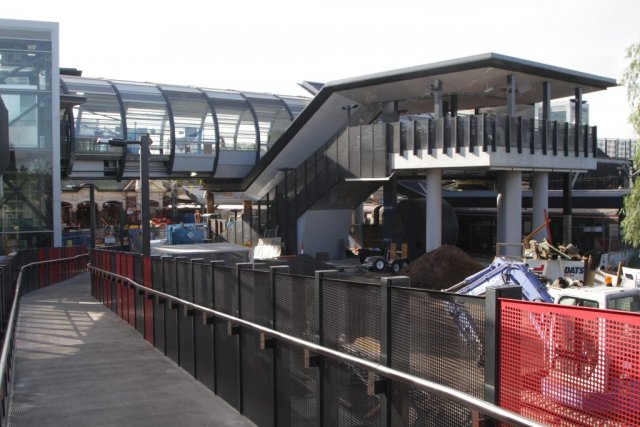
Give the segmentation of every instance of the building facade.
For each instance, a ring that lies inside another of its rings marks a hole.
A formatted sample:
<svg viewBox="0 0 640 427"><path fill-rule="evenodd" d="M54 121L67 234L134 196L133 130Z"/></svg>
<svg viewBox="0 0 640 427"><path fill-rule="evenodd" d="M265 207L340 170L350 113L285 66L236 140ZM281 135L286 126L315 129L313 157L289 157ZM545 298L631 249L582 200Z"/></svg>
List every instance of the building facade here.
<svg viewBox="0 0 640 427"><path fill-rule="evenodd" d="M60 116L58 23L0 20L0 96L7 111L8 140L2 150L3 157L8 156L9 162L2 172L0 215L0 254L7 254L14 250L61 244L60 191L60 139L59 128Z"/></svg>

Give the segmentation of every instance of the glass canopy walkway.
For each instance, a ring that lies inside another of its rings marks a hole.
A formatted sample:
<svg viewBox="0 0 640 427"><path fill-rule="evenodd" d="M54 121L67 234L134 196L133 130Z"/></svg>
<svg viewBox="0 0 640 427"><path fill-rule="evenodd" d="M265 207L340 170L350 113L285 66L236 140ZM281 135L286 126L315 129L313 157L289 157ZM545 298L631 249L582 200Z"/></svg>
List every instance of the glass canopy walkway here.
<svg viewBox="0 0 640 427"><path fill-rule="evenodd" d="M71 76L61 76L61 94L83 101L75 105L64 105L62 117L62 164L68 177L95 178L106 177L133 178L138 176L138 147L132 145L125 149L108 145L109 139L137 140L147 132L153 141L150 150L150 174L151 178L190 176L230 179L242 178L269 149L309 102L307 98L180 86L109 80Z"/></svg>

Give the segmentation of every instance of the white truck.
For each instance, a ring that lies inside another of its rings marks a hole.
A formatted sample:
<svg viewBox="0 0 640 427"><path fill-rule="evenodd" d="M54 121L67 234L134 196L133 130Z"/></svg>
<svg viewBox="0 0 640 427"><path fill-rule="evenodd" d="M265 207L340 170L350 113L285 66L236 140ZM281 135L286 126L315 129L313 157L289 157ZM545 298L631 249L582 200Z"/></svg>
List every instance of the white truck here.
<svg viewBox="0 0 640 427"><path fill-rule="evenodd" d="M561 289L549 288L549 292L554 299L555 303L563 305L586 307L619 310L634 312L640 312L640 288L633 288L613 286L586 286L584 287L572 287Z"/></svg>

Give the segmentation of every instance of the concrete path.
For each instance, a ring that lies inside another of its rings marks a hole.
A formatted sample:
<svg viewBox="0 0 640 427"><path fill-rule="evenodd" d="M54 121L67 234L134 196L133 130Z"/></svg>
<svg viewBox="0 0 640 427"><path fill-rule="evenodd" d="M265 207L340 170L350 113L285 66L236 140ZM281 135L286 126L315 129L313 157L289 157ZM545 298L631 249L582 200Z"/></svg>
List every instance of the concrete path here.
<svg viewBox="0 0 640 427"><path fill-rule="evenodd" d="M90 296L89 275L85 273L75 278L42 290L35 291L23 297L17 331L16 373L9 422L11 426L253 426L253 424L141 338L135 330Z"/></svg>

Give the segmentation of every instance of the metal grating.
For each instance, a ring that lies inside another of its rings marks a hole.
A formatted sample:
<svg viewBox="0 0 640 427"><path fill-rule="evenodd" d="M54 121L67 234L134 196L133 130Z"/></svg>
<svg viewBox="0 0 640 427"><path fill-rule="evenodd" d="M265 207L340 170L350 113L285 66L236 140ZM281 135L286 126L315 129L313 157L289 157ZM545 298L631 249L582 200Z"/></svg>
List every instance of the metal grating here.
<svg viewBox="0 0 640 427"><path fill-rule="evenodd" d="M272 425L274 409L273 394L268 392L274 388L273 367L273 354L271 350L260 350L260 333L244 327L240 338L242 351L242 384L243 414L258 425L265 426ZM241 294L241 317L252 322L268 326L271 315L264 309L271 306L269 299L270 293L269 272L261 271L238 269ZM262 303L256 306L256 301L260 301Z"/></svg>
<svg viewBox="0 0 640 427"><path fill-rule="evenodd" d="M322 313L323 325L322 336L324 345L376 362L380 362L380 333L381 305L380 286L326 279L322 281ZM325 359L323 366L323 420L326 425L345 426L359 425L364 426L380 425L381 420L382 399L378 396L368 396L367 391L368 371L342 363Z"/></svg>
<svg viewBox="0 0 640 427"><path fill-rule="evenodd" d="M275 329L281 332L306 340L317 343L318 339L317 333L318 327L317 321L314 316L315 298L314 287L315 289L315 283L314 279L304 276L285 274L276 274L274 282L275 290Z"/></svg>
<svg viewBox="0 0 640 427"><path fill-rule="evenodd" d="M214 271L214 301L215 309L223 312L227 314L236 315L238 314L237 287L234 269L230 267L215 266Z"/></svg>
<svg viewBox="0 0 640 427"><path fill-rule="evenodd" d="M450 386L479 398L484 396L484 368L482 359L484 338L484 300L480 298L463 297L421 290L391 288L391 314L393 321L391 327L391 367L445 385ZM437 426L458 426L471 425L471 412L462 406L401 384L394 384L391 395L391 416L393 424Z"/></svg>
<svg viewBox="0 0 640 427"><path fill-rule="evenodd" d="M240 354L238 335L228 335L228 325L226 321L217 320L214 325L215 352L216 392L225 400L237 410L241 410L240 395L240 362L239 358ZM237 282L234 269L230 267L214 266L214 309L237 316L238 312L238 305Z"/></svg>
<svg viewBox="0 0 640 427"><path fill-rule="evenodd" d="M304 351L298 347L279 342L276 349L276 373L277 393L276 406L278 425L284 426L296 426L307 427L319 425L318 412L318 401L319 369L314 367L304 368ZM317 333L318 325L314 315L315 299L315 279L304 276L276 273L274 277L275 297L275 329L284 333L316 343L320 340Z"/></svg>
<svg viewBox="0 0 640 427"><path fill-rule="evenodd" d="M608 426L640 426L640 358L640 316L636 313L561 306L547 304L500 300L499 331L500 340L498 404L503 407L545 424L575 427Z"/></svg>

